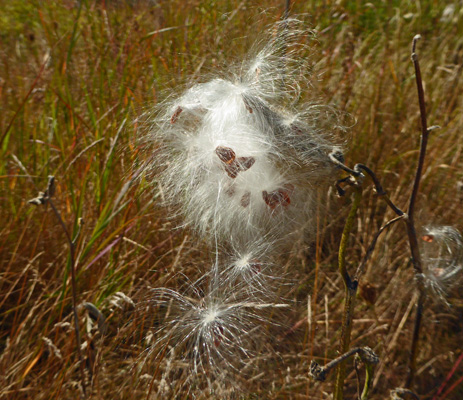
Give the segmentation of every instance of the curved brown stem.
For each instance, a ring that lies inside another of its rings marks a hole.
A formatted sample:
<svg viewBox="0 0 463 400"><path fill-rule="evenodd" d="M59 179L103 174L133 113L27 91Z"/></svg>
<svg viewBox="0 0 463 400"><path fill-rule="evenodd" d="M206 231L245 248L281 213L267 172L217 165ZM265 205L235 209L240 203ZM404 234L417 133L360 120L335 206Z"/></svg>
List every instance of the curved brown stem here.
<svg viewBox="0 0 463 400"><path fill-rule="evenodd" d="M355 164L357 165L353 168L357 170L360 169L369 175L375 185L375 189L378 195L384 198L384 199L391 209L399 216L403 216L404 212L395 205L390 199L386 192L383 188L378 178L374 172L368 167L363 164Z"/></svg>
<svg viewBox="0 0 463 400"><path fill-rule="evenodd" d="M414 65L419 104L420 109L421 129L420 152L412 192L410 197L406 222L407 230L412 258L412 262L417 280L417 284L419 293L410 353L409 364L409 371L406 383L408 388L412 387L415 373L417 352L425 298L424 284L422 275L423 271L422 262L414 221L414 213L417 196L421 180L430 129L428 130L424 92L420 67L416 50L416 43L421 38L419 34L413 38L412 45L412 53L411 58Z"/></svg>
<svg viewBox="0 0 463 400"><path fill-rule="evenodd" d="M41 205L48 203L51 207L65 235L67 241L69 245L70 257L71 283L72 293L72 301L74 321L74 326L76 338L76 344L79 362L79 367L81 375L83 396L86 398L86 388L84 368L81 346L81 341L77 309L77 291L75 267L75 240L80 232L81 226L79 224L79 230L74 241L72 238L58 210L52 200L55 190L55 180L54 176L49 176L47 188L44 192L39 192L39 196L28 201L30 204Z"/></svg>
<svg viewBox="0 0 463 400"><path fill-rule="evenodd" d="M392 225L396 222L403 219L403 215L401 215L389 221L384 225L380 228L373 238L368 248L366 253L358 267L355 275L355 279L358 280L363 273L365 268L366 263L368 262L375 248L378 239L383 232Z"/></svg>

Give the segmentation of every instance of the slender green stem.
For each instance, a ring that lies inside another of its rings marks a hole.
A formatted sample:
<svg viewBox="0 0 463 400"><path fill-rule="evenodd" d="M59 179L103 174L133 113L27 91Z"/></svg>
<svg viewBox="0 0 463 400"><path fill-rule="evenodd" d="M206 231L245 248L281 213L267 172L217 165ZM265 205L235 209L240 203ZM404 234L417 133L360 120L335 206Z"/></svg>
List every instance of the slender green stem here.
<svg viewBox="0 0 463 400"><path fill-rule="evenodd" d="M341 334L340 349L340 354L346 353L349 349L352 326L353 311L357 289L357 281L352 281L350 276L347 270L345 257L349 238L362 197L362 187L356 186L354 192L354 197L350 212L347 218L342 235L340 244L338 257L339 271L343 279L345 287L345 302ZM342 400L343 396L344 382L346 373L345 370L345 362L343 361L338 365L336 374L334 400Z"/></svg>
<svg viewBox="0 0 463 400"><path fill-rule="evenodd" d="M366 400L368 399L369 391L372 385L374 368L374 365L370 363L365 363L365 367L366 373L364 387L361 396L360 400Z"/></svg>

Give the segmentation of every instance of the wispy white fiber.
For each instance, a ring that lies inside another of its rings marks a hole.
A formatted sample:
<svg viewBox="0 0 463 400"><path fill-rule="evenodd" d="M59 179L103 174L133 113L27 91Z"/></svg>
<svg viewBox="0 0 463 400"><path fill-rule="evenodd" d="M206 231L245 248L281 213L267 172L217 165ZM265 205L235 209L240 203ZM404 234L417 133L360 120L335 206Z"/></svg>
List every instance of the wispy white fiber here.
<svg viewBox="0 0 463 400"><path fill-rule="evenodd" d="M193 85L177 97L173 96L161 105L151 123L152 128L147 140L157 146L157 153L150 168L158 171L157 180L168 203L176 206L187 224L196 229L202 236L219 237L246 235L250 238L276 231L284 235L304 225L313 215L313 199L317 188L334 179L335 171L326 155L336 147L332 133L339 128L337 115L327 105L301 104L297 107L289 100L298 100L301 89L310 88L306 61L307 47L304 43L311 37L311 33L297 28L297 21L290 21L285 24L294 28L271 27L265 42L260 42L244 61L206 82Z"/></svg>
<svg viewBox="0 0 463 400"><path fill-rule="evenodd" d="M258 40L244 60L200 83L192 84L179 94L172 94L149 116L150 130L144 140L154 152L146 169L169 208L197 233L215 246L215 258L209 272L182 292L166 288L154 289L145 304L153 316L145 342L147 359L155 359L165 367L157 393L168 393L168 374L176 368L189 371L187 382L201 390L205 382L213 398L224 398L224 387L232 387L246 378L245 371L251 371L269 328L269 317L286 306L281 299L285 273L278 261L290 239L298 232L310 230L315 215L317 192L336 180L337 170L329 160L328 153L343 150L336 135L342 128L339 115L330 107L316 103L317 95L311 86L309 44L313 35L296 20L287 20L271 27L262 39ZM300 101L301 97L310 99L306 104Z"/></svg>
<svg viewBox="0 0 463 400"><path fill-rule="evenodd" d="M425 279L425 284L437 297L445 302L450 290L463 282L463 239L461 234L458 230L451 226L429 226L424 229L424 235L422 236L423 260L423 272Z"/></svg>
<svg viewBox="0 0 463 400"><path fill-rule="evenodd" d="M249 290L250 296L254 296L258 295L259 299L264 299L270 302L280 300L276 294L281 292L282 287L289 284L284 275L283 267L280 263L282 248L270 237L266 237L250 241L244 241L240 238L234 238L229 242L227 247L223 246L219 248L220 260L219 279L225 284L231 286L239 285L243 286L243 290Z"/></svg>
<svg viewBox="0 0 463 400"><path fill-rule="evenodd" d="M257 297L250 295L249 288L243 290L243 286L223 284L217 281L211 282L205 294L195 286L190 286L190 290L182 294L176 291L165 288L153 289L149 296L148 304L156 316L155 333L156 341L149 344L145 354L149 357L173 357L174 351L176 363L182 362L198 380L201 376L212 381L226 373L229 377L226 382L226 386L235 385L236 379L230 378L235 374L241 373L243 366L252 362L259 344L263 340L264 327L268 322L264 316L266 309L285 306L259 301Z"/></svg>

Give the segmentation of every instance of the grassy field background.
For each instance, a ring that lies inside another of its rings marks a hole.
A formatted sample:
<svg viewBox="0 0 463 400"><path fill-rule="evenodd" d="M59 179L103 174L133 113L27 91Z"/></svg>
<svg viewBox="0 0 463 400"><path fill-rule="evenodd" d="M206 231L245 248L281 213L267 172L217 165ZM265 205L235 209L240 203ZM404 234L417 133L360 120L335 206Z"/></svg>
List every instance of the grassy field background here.
<svg viewBox="0 0 463 400"><path fill-rule="evenodd" d="M82 306L78 311L91 398L114 399L146 398L156 362L142 379L130 371L143 349L143 341L123 336L141 320L137 317L150 287L180 286L179 274L198 278L208 250L187 230L172 229L177 225L160 205L152 180L129 180L147 157L137 141L143 130L144 115L172 89L215 73L244 55L258 32L282 17L284 1L192 1L33 1L2 0L0 4L0 317L0 399L78 399L79 367L73 331L69 248L62 229L49 206L35 207L27 202L47 186L47 175L56 176L55 204L73 238L78 234L80 217L84 222L76 241L77 303L91 302L107 317L108 331L103 337ZM412 37L419 32L423 38L418 45L430 125L441 125L441 129L432 133L418 204L418 225L450 225L463 229L463 163L462 159L463 131L463 6L461 2L417 1L295 1L291 11L318 32L313 47L314 88L321 99L356 119L349 133L348 165L362 162L378 173L395 204L406 206L417 161L420 126L413 67L410 58ZM260 349L264 362L256 379L243 382L245 399L328 399L332 389L332 379L322 384L312 381L307 374L311 358L323 364L336 356L343 305L343 290L336 263L340 235L350 199L331 196L325 211L319 216L317 241L308 246L298 242L284 262L295 282L285 295L295 301L282 331L272 332L269 343ZM380 240L361 284L373 286L376 296L372 303L359 298L354 318L352 345L369 345L379 356L371 399L388 399L390 390L404 385L413 321L415 296L410 258L404 227L396 223ZM463 399L463 365L456 365L463 348L463 300L461 286L448 295L449 307L431 299L426 306L414 391L424 399ZM349 266L355 269L376 230L394 215L367 185L348 251ZM180 375L171 378L172 389L158 398L189 398ZM349 363L346 387L347 398L354 398L356 391L355 371Z"/></svg>

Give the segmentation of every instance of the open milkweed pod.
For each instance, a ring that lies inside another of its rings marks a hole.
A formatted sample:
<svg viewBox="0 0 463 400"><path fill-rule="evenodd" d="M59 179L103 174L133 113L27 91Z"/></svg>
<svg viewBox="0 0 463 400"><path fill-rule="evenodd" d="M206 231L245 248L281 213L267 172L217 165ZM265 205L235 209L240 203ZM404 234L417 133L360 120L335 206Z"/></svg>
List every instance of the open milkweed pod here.
<svg viewBox="0 0 463 400"><path fill-rule="evenodd" d="M160 105L157 115L151 122L152 129L145 139L156 144L156 156L146 170L157 170L156 181L167 204L175 206L187 225L191 226L202 236L221 241L231 236L261 237L271 233L286 239L292 232L309 225L314 215L316 192L334 180L337 172L327 156L335 146L329 127L336 131L339 124L335 117L325 122L328 107L299 105L300 111L289 99L299 99L300 91L310 87L306 57L308 52L307 39L313 35L301 28L302 24L295 20L286 20L284 26L278 24L270 28L265 40L259 42L246 58L228 71L223 71L207 82L195 84L179 95Z"/></svg>

